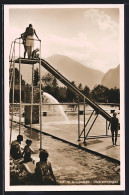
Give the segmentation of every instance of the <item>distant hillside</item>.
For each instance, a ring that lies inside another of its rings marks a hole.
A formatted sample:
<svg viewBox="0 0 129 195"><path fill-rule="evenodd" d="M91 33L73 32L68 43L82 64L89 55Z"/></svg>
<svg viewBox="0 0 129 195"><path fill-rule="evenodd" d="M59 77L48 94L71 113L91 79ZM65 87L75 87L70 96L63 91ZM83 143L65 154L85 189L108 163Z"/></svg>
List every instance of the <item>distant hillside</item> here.
<svg viewBox="0 0 129 195"><path fill-rule="evenodd" d="M113 69L111 69L103 76L101 84L109 88L110 90L110 88L114 88L115 87L120 88L120 65L118 65L117 68Z"/></svg>
<svg viewBox="0 0 129 195"><path fill-rule="evenodd" d="M54 55L44 59L48 62L64 76L70 81L75 81L76 86L78 86L81 82L84 88L85 84L86 85L91 89L93 89L94 86L98 84L101 84L102 77L104 76L104 73L100 71L93 69L89 68L78 62L66 56L60 55ZM27 64L22 64L21 71L23 78L26 82L31 84L32 82L32 66L31 66ZM46 70L42 67L41 68L41 77L46 74ZM39 65L38 64L33 67L39 67ZM19 67L17 63L16 65L17 69ZM59 84L60 86L60 83Z"/></svg>
<svg viewBox="0 0 129 195"><path fill-rule="evenodd" d="M103 72L93 69L89 68L78 62L66 56L62 55L56 55L58 54L51 56L46 59L47 63L48 62L64 76L70 81L75 81L76 86L78 86L80 82L81 84L82 82L83 88L86 84L91 90L96 84L100 84L101 82L101 80L104 74Z"/></svg>

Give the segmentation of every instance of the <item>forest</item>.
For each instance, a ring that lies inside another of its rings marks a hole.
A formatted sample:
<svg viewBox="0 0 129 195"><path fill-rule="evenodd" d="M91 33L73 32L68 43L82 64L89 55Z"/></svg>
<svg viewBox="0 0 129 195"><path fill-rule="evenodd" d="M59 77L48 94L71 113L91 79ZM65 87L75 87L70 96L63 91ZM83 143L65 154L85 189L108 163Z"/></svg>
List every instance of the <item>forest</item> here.
<svg viewBox="0 0 129 195"><path fill-rule="evenodd" d="M41 88L43 92L46 92L50 94L60 102L83 102L83 98L79 96L75 93L65 86L61 86L56 78L50 73L46 73L41 79ZM90 99L97 103L120 103L120 89L115 87L110 89L100 84L95 86L94 87L92 90L86 85L83 87L81 83L77 86L76 86L75 81L70 82L80 90L80 91ZM19 71L16 67L15 69L15 93L14 102L19 102ZM22 84L21 90L22 88L21 96L22 102L25 102L25 93L27 93L27 91L31 91L31 85L25 82L26 81L22 79L22 75L21 78L21 86ZM38 68L34 70L33 82L33 86L37 88L39 88L40 79L39 72ZM10 95L10 102L12 102L12 88L11 86Z"/></svg>

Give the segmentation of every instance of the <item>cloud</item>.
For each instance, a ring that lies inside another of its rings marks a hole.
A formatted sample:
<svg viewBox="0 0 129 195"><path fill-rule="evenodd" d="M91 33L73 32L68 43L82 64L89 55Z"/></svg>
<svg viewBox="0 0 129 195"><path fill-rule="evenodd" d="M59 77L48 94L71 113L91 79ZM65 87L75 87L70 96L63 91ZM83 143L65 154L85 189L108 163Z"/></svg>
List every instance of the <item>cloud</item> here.
<svg viewBox="0 0 129 195"><path fill-rule="evenodd" d="M81 33L77 34L76 36L68 37L59 36L52 34L50 34L43 39L48 43L48 44L52 42L51 41L56 44L61 44L63 48L64 47L72 47L76 49L77 48L84 48L82 47L88 48L92 48L93 46L92 44L88 39L86 35L87 34Z"/></svg>
<svg viewBox="0 0 129 195"><path fill-rule="evenodd" d="M84 33L80 33L76 36L74 36L70 38L68 37L64 37L58 36L51 34L45 37L44 40L44 48L46 48L44 52L45 52L45 56L47 56L51 55L55 53L59 53L63 55L67 55L66 54L70 57L76 58L74 57L78 56L78 59L82 57L82 56L86 56L89 51L94 51L95 49L92 43L92 42L89 41L87 37Z"/></svg>
<svg viewBox="0 0 129 195"><path fill-rule="evenodd" d="M68 37L64 37L51 34L45 37L44 36L43 51L43 55L46 57L50 56L54 54L60 54L68 56L78 61L83 64L92 68L99 69L105 72L106 71L113 66L115 66L120 63L119 62L119 43L116 37L116 39L115 39L111 36L105 35L101 37L102 38L97 40L89 39L88 39L87 35L83 33L80 33L76 35L78 36Z"/></svg>
<svg viewBox="0 0 129 195"><path fill-rule="evenodd" d="M94 26L94 27L98 28L102 31L107 31L111 33L114 33L112 32L117 31L118 33L119 26L110 16L104 13L105 12L100 9L89 9L87 10L83 13L86 20L93 24Z"/></svg>

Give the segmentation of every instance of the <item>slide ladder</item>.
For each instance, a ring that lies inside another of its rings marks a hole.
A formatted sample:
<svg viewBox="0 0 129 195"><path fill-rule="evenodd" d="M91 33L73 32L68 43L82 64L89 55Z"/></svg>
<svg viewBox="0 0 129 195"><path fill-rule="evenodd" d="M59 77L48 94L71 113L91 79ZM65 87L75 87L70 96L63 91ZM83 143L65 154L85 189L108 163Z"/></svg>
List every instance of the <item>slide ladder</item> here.
<svg viewBox="0 0 129 195"><path fill-rule="evenodd" d="M9 74L10 78L9 85L9 89L11 90L13 78L14 70L13 71L14 66L12 62L10 62Z"/></svg>
<svg viewBox="0 0 129 195"><path fill-rule="evenodd" d="M15 50L14 52L15 46L13 41L11 44L11 45L9 57L10 66L9 67L9 90L11 90L13 79L13 75L15 74L14 71L15 73L14 66L14 60Z"/></svg>

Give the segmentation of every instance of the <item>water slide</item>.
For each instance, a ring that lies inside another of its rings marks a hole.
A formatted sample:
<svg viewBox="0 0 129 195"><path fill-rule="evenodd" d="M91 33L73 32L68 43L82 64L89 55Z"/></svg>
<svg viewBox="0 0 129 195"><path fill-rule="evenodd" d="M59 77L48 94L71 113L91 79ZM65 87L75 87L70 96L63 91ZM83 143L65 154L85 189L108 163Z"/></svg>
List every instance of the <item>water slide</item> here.
<svg viewBox="0 0 129 195"><path fill-rule="evenodd" d="M75 86L60 73L46 61L43 59L41 59L41 65L53 75L61 82L66 86L70 88L73 91L79 95L85 98L86 103L90 105L96 112L103 116L106 120L110 121L111 120L111 116L106 112L99 106L94 102L88 98L87 97L86 95L85 95ZM15 63L18 63L31 64L39 63L39 60L37 59L26 59L20 58L20 61L19 59L15 60Z"/></svg>

